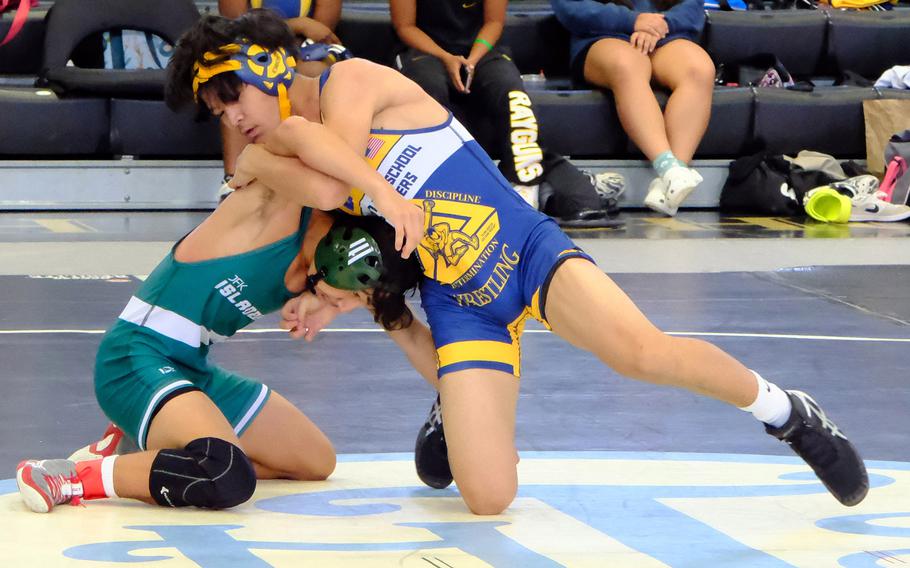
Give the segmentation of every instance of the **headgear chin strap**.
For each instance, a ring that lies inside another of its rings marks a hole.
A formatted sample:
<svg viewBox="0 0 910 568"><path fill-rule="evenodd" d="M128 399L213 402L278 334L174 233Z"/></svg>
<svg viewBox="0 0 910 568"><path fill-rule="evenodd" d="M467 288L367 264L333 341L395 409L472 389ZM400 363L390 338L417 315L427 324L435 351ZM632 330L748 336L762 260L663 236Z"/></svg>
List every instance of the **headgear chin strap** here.
<svg viewBox="0 0 910 568"><path fill-rule="evenodd" d="M194 63L193 93L197 101L199 87L216 75L227 72L235 72L244 83L252 85L270 95L278 97L281 120L290 117L291 111L288 90L294 80L296 60L280 47L274 51L269 51L260 45L248 43L231 43L203 54L203 61Z"/></svg>

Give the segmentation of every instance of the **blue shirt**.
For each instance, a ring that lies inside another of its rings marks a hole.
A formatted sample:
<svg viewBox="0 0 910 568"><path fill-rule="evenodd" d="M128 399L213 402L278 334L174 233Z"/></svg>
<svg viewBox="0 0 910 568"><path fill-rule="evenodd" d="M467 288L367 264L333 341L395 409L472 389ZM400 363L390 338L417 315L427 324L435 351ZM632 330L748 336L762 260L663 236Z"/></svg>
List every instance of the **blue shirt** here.
<svg viewBox="0 0 910 568"><path fill-rule="evenodd" d="M597 0L551 0L551 5L558 20L571 33L570 55L572 62L584 48L600 39L607 38L619 38L628 40L634 31L635 20L640 13L659 13L652 0L631 0L634 10L618 4L604 3ZM669 28L669 34L659 42L658 46L674 39L685 38L693 41L697 40L704 26L704 0L683 0L663 13Z"/></svg>
<svg viewBox="0 0 910 568"><path fill-rule="evenodd" d="M287 19L299 17L311 17L315 9L315 0L251 0L251 8L261 8L270 9L276 12L284 18Z"/></svg>

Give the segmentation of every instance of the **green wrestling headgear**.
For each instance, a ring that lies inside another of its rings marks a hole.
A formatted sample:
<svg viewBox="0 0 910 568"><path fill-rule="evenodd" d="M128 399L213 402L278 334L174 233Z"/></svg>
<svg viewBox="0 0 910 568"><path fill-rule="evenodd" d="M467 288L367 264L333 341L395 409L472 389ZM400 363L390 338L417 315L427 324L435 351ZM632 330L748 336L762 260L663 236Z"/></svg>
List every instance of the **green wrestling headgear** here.
<svg viewBox="0 0 910 568"><path fill-rule="evenodd" d="M382 257L379 246L374 238L366 231L357 227L342 227L332 227L318 244L315 253L315 264L319 274L331 287L351 291L358 291L377 286L383 270Z"/></svg>

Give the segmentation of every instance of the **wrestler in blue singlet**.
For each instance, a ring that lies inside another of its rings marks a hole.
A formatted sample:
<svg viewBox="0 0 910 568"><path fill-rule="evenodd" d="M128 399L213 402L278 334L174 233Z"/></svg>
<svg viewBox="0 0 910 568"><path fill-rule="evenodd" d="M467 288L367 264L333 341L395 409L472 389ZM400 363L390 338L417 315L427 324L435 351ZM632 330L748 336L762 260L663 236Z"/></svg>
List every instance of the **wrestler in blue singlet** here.
<svg viewBox="0 0 910 568"><path fill-rule="evenodd" d="M528 205L514 190L481 147L450 112L448 119L438 126L413 130L371 130L365 158L399 193L421 206L425 213L425 236L417 250L426 278L420 286L422 305L426 312L438 354L440 374L472 368L496 369L519 375L519 339L525 320L531 316L546 324L544 299L549 279L563 260L578 256L593 261L567 237L553 220ZM379 214L370 199L355 188L342 209L352 215ZM320 77L320 93L329 77L329 69Z"/></svg>

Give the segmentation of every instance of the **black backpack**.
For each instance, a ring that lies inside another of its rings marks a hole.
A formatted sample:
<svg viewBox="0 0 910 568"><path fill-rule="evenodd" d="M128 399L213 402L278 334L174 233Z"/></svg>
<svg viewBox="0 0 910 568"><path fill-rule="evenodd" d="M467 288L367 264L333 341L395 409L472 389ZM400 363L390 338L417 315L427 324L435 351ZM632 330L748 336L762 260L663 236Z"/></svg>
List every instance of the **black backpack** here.
<svg viewBox="0 0 910 568"><path fill-rule="evenodd" d="M769 155L762 152L740 158L731 163L728 177L721 191L720 210L726 213L760 214L778 216L788 216L798 214L800 202L788 184L789 164L780 156Z"/></svg>
<svg viewBox="0 0 910 568"><path fill-rule="evenodd" d="M806 193L813 188L831 183L837 180L819 171L807 171L791 165L782 155L760 152L736 160L731 163L728 177L722 189L720 200L720 211L727 213L757 214L775 216L795 216L804 214L802 203Z"/></svg>

